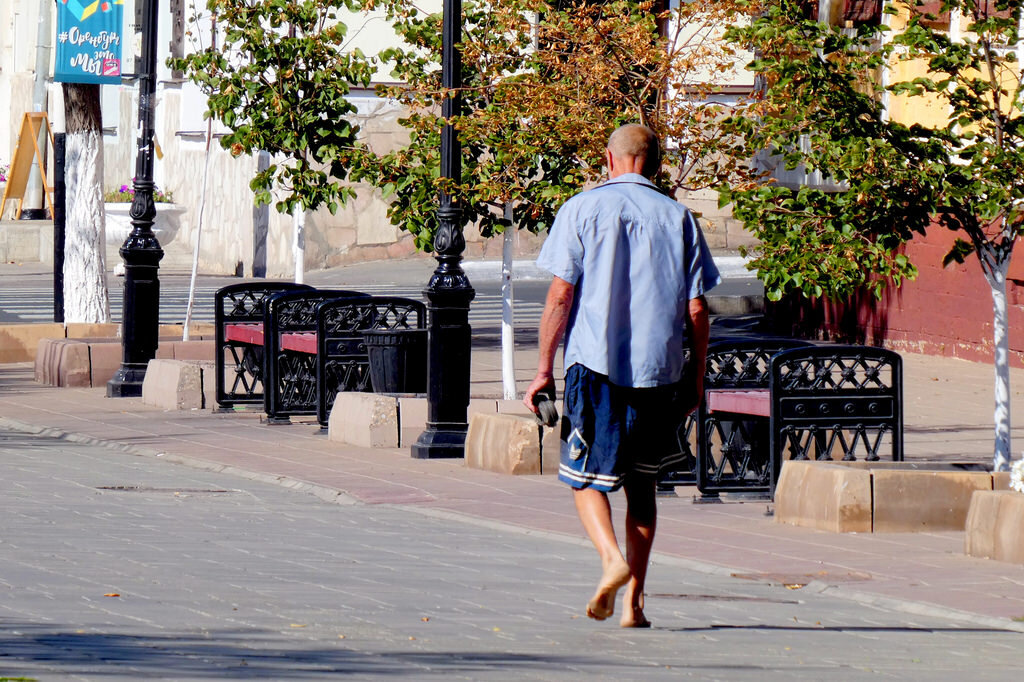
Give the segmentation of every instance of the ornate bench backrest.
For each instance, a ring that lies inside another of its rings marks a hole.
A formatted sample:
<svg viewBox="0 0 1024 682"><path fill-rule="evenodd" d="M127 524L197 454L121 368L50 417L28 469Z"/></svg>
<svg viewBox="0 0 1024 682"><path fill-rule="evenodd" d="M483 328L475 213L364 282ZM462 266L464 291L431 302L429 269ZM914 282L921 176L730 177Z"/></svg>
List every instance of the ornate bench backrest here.
<svg viewBox="0 0 1024 682"><path fill-rule="evenodd" d="M770 379L770 362L773 355L787 349L796 348L805 348L812 345L808 342L799 340L782 338L764 338L762 339L737 341L733 340L718 341L709 345L704 384L704 389L739 389L768 388Z"/></svg>

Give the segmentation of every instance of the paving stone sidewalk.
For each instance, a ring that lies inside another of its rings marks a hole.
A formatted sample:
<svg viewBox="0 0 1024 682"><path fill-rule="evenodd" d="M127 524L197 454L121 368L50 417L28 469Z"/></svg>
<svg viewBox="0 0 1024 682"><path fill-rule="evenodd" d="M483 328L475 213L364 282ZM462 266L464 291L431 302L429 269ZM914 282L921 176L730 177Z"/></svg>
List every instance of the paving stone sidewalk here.
<svg viewBox="0 0 1024 682"><path fill-rule="evenodd" d="M132 399L106 399L101 389L54 389L33 384L29 366L0 365L0 427L45 432L219 471L226 471L311 492L325 499L412 506L454 521L468 519L503 529L556 533L582 543L582 534L566 490L551 476L511 477L468 469L459 461L412 460L406 450L362 449L328 441L316 426L305 422L284 426L266 425L257 413L164 412ZM692 570L757 584L800 585L856 601L988 627L1024 629L1024 567L963 556L963 533L836 535L772 523L768 503L692 505L693 489L680 489L680 496L660 500L659 532L655 548L661 559ZM909 458L987 461L991 448L991 368L984 365L905 354L906 449ZM473 357L473 392L495 395L500 387L500 360L497 351L476 350ZM516 361L521 375L528 375L534 356L525 350ZM1014 392L1015 424L1024 424L1024 397ZM1013 386L1024 386L1024 372L1014 371ZM620 496L613 496L621 520ZM1016 442L1024 435L1018 428Z"/></svg>
<svg viewBox="0 0 1024 682"><path fill-rule="evenodd" d="M851 601L814 589L793 589L694 570L666 558L655 565L649 586L648 613L656 625L649 631L628 631L581 617L581 607L598 575L591 548L558 534L518 530L413 504L329 504L312 496L230 474L178 466L162 458L0 428L0 512L5 520L0 542L0 674L45 680L377 679L538 680L815 680L1002 680L1015 678L1024 644L1021 633Z"/></svg>

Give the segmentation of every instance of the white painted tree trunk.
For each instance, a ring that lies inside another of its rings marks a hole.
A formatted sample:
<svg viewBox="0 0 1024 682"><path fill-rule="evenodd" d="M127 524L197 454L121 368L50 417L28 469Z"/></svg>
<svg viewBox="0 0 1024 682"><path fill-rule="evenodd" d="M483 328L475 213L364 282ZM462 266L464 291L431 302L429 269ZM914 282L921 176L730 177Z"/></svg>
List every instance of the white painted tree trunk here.
<svg viewBox="0 0 1024 682"><path fill-rule="evenodd" d="M66 222L64 284L65 322L105 323L110 321L110 308L106 277L105 250L105 218L103 196L103 152L98 85L80 84L65 84L66 150Z"/></svg>
<svg viewBox="0 0 1024 682"><path fill-rule="evenodd" d="M514 356L515 348L514 327L513 270L513 251L515 232L513 225L505 228L503 237L502 268L502 324L501 328L503 397L507 400L515 400L517 396L515 377L515 369ZM505 210L506 218L512 219L511 205L507 205Z"/></svg>
<svg viewBox="0 0 1024 682"><path fill-rule="evenodd" d="M294 261L295 283L300 284L304 284L304 233L305 211L301 204L297 204L293 210L294 240L293 245Z"/></svg>
<svg viewBox="0 0 1024 682"><path fill-rule="evenodd" d="M1006 274L1009 262L1009 253L1002 263L996 263L992 253L978 254L983 260L988 259L988 268L983 261L983 271L990 286L993 302L993 316L995 396L994 425L995 434L993 464L993 471L1008 471L1011 455L1011 434L1009 351L1006 282Z"/></svg>

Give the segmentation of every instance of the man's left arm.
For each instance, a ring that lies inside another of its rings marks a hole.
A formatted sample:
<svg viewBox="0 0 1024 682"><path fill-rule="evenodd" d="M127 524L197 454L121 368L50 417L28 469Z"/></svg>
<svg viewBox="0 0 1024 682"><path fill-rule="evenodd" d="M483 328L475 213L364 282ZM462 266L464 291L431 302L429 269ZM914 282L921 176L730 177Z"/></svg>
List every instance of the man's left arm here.
<svg viewBox="0 0 1024 682"><path fill-rule="evenodd" d="M702 295L689 300L687 312L688 324L688 345L690 352L690 360L691 366L687 368L686 377L692 377L692 385L686 389L690 392L686 398L686 414L690 413L698 407L703 399L703 382L710 331L709 315L706 297Z"/></svg>

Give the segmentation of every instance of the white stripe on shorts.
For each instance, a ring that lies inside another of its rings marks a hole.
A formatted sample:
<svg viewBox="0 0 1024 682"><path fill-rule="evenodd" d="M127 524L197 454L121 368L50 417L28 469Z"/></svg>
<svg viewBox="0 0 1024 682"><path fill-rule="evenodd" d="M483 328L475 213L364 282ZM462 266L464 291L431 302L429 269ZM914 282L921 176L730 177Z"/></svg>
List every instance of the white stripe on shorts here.
<svg viewBox="0 0 1024 682"><path fill-rule="evenodd" d="M590 473L577 471L563 464L559 464L559 475L572 480L582 483L596 484L604 486L613 487L620 486L624 479L624 475L616 476Z"/></svg>

